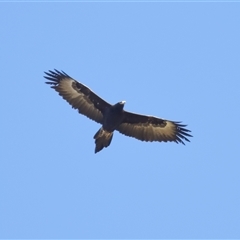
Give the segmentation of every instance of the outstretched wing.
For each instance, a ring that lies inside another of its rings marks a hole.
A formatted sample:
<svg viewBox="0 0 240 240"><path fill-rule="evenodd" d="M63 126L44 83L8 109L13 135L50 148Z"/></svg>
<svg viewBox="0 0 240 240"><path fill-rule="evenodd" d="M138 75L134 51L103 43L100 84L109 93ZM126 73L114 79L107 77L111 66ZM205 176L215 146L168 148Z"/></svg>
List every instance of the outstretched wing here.
<svg viewBox="0 0 240 240"><path fill-rule="evenodd" d="M45 72L46 76L43 77L51 81L45 83L52 85L51 88L55 89L73 108L78 109L79 113L80 113L97 122L103 124L103 116L105 109L110 107L111 105L98 96L86 86L80 83L72 78L64 72L62 70L61 72L55 69L54 71Z"/></svg>
<svg viewBox="0 0 240 240"><path fill-rule="evenodd" d="M173 141L177 143L181 143L185 145L184 140L189 142L189 139L186 137L193 137L187 132L192 132L184 127L188 125L184 125L179 122L170 121L150 116L141 115L124 111L124 119L123 121L116 130L125 135L144 141L157 141L161 142L162 141L166 142L169 141Z"/></svg>

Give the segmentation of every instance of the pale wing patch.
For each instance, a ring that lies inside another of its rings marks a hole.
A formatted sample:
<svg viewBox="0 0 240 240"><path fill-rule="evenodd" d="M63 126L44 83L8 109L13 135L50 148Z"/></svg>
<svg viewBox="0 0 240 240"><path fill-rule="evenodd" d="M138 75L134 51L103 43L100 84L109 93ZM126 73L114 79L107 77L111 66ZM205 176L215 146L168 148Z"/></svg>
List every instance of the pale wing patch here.
<svg viewBox="0 0 240 240"><path fill-rule="evenodd" d="M81 92L81 89L73 88L75 81L71 79L65 79L61 81L60 81L58 85L53 87L59 94L61 96L70 104L71 104L73 108L78 109L79 113L83 114L91 119L100 123L102 123L103 116L101 112L97 109L95 107L88 97Z"/></svg>
<svg viewBox="0 0 240 240"><path fill-rule="evenodd" d="M176 125L173 123L169 121L166 121L166 123L165 127L156 127L155 130L158 134L158 138L163 138L163 141L173 141L175 139L176 135Z"/></svg>
<svg viewBox="0 0 240 240"><path fill-rule="evenodd" d="M119 132L125 135L136 138L143 141L166 141L164 142L171 141L176 141L177 137L176 135L177 131L177 127L173 122L167 121L165 126L148 123L140 123L136 124L126 123L122 123L117 129Z"/></svg>

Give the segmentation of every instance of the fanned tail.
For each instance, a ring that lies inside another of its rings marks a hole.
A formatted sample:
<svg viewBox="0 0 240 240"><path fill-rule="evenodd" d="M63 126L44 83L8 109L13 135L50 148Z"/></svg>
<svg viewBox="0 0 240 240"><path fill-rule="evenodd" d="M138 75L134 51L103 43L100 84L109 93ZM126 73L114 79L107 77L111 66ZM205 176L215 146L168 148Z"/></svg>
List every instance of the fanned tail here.
<svg viewBox="0 0 240 240"><path fill-rule="evenodd" d="M110 144L113 136L113 132L109 132L105 130L102 128L100 128L96 134L94 136L96 146L95 149L95 153L99 152L100 151L105 147L108 147Z"/></svg>

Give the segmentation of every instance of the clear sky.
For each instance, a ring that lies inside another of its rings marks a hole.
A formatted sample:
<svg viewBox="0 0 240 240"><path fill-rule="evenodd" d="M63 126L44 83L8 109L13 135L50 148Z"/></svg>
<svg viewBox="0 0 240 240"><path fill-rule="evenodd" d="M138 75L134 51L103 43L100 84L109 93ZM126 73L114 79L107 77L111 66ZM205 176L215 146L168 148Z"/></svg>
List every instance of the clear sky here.
<svg viewBox="0 0 240 240"><path fill-rule="evenodd" d="M240 3L163 2L153 3L146 2L130 3L112 2L92 3L42 3L0 3L1 95L0 182L0 238L240 238L240 126ZM94 135L101 126L79 114L44 83L43 72L55 68L64 71L77 80L88 86L100 96L110 103L126 100L125 110L180 121L188 125L194 136L186 146L174 143L145 143L115 132L111 146L94 155Z"/></svg>

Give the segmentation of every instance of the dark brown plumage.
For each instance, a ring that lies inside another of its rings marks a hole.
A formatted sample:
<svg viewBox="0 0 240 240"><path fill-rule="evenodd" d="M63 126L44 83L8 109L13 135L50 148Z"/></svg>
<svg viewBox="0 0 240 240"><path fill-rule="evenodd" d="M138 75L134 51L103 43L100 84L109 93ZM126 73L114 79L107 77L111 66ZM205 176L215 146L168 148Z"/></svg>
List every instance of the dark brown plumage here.
<svg viewBox="0 0 240 240"><path fill-rule="evenodd" d="M46 76L43 76L50 81L45 83L52 85L51 87L57 91L73 108L77 109L82 114L102 125L98 132L94 136L96 146L95 149L95 153L101 151L104 147L108 147L110 145L113 135L114 129L125 135L144 141L165 141L163 142L172 141L184 144L184 140L189 142L188 137L192 137L188 132L192 132L184 127L187 127L179 122L171 121L151 116L141 115L122 110L126 101L122 101L114 105L108 103L97 95L87 87L72 78L64 72L56 70L54 71L45 72Z"/></svg>

